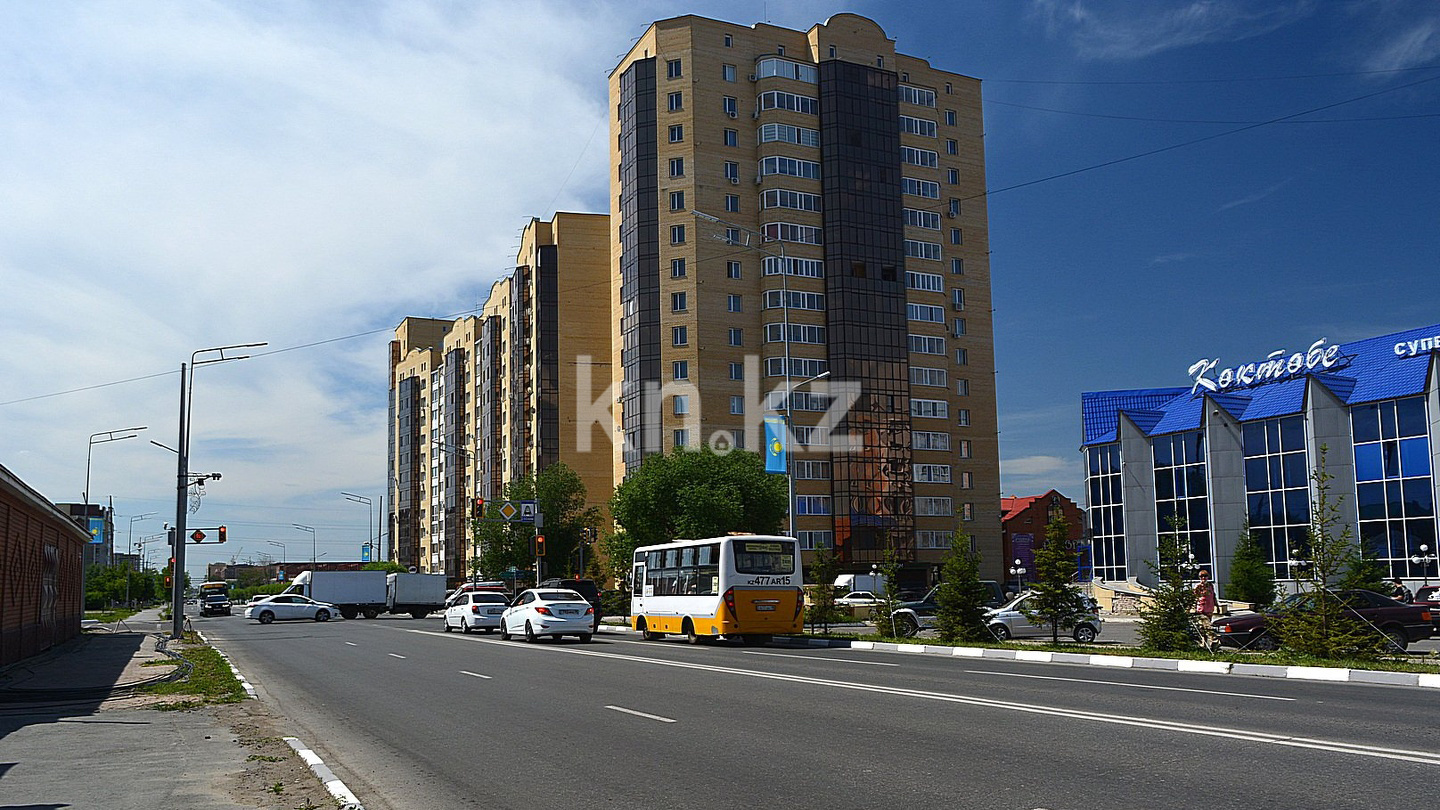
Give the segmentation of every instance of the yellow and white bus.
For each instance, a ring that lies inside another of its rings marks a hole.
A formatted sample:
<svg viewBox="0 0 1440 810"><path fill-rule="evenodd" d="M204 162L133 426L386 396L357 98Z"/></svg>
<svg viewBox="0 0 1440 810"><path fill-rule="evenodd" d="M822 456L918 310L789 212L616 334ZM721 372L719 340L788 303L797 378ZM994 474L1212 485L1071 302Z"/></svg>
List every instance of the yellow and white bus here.
<svg viewBox="0 0 1440 810"><path fill-rule="evenodd" d="M804 601L798 542L792 537L746 534L675 542L638 548L635 552L632 573L631 625L648 640L657 640L671 633L684 635L691 644L723 637L739 638L748 643L763 643L775 634L802 632Z"/></svg>

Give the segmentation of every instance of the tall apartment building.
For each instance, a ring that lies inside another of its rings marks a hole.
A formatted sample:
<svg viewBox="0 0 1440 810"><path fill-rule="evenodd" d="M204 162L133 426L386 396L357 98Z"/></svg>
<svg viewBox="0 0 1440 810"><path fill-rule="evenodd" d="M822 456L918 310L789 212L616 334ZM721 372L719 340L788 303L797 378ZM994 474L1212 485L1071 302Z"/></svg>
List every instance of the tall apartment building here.
<svg viewBox="0 0 1440 810"><path fill-rule="evenodd" d="M389 425L391 559L424 572L444 573L454 581L466 576L473 551L468 524L474 497L497 500L509 482L562 460L580 475L591 503L605 504L613 489L608 439L609 411L593 414L595 400L605 400L611 377L607 357L610 341L608 218L601 214L557 213L552 221L532 220L524 230L514 272L494 283L481 314L452 321L407 317L397 328L391 347L391 409ZM587 374L601 390L591 393Z"/></svg>
<svg viewBox="0 0 1440 810"><path fill-rule="evenodd" d="M622 386L617 406L616 481L651 453L704 443L759 449L762 417L792 411L796 528L805 549L832 545L848 570L868 570L890 544L907 564L906 585L925 584L958 527L970 533L988 579L1001 573L1000 493L980 82L899 52L874 21L841 13L803 32L762 24L748 27L692 16L654 22L611 73L612 305L620 317L611 358ZM827 442L822 417L849 390L855 396Z"/></svg>

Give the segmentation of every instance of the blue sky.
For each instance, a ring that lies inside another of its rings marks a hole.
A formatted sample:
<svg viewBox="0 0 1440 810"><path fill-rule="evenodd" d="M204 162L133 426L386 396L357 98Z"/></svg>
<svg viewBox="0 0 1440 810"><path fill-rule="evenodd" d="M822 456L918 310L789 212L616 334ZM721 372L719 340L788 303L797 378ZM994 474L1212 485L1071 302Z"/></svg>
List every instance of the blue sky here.
<svg viewBox="0 0 1440 810"><path fill-rule="evenodd" d="M605 75L650 20L690 13L746 24L763 21L801 30L842 10L873 17L905 52L983 80L1004 492L1024 495L1055 487L1079 497L1079 395L1083 390L1184 385L1188 366L1203 356L1236 363L1324 338L1341 342L1439 322L1440 181L1440 5L1414 0L1363 2L907 2L903 3L142 3L0 4L0 178L0 273L9 294L0 298L0 461L52 500L80 500L89 433L149 424L142 438L93 448L91 500L114 497L123 537L133 516L136 538L156 533L173 513L173 457L145 440L174 445L179 363L206 346L268 340L252 360L201 369L196 388L195 469L222 471L190 522L231 526L227 547L192 547L192 572L209 559L310 555L310 536L291 524L316 526L316 553L353 559L366 532L367 510L338 494L350 490L380 500L385 474L386 341L404 315L451 317L473 309L513 259L529 216L607 207ZM1311 115L1226 133L1313 109Z"/></svg>

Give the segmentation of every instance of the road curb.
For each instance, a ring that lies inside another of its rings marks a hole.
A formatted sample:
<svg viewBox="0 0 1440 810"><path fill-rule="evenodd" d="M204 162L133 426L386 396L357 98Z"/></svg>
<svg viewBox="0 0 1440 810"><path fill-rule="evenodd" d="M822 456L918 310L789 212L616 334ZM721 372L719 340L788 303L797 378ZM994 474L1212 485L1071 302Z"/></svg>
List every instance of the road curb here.
<svg viewBox="0 0 1440 810"><path fill-rule="evenodd" d="M1238 675L1298 680L1420 687L1440 689L1440 674L1412 673L1327 667L1274 665L1202 660L1155 658L1121 655L1110 655L939 645L799 637L776 637L775 642L788 646L883 651L965 658L979 658L1037 663L1084 665L1115 668L1145 669L1205 674Z"/></svg>
<svg viewBox="0 0 1440 810"><path fill-rule="evenodd" d="M254 687L238 669L228 655L222 650L211 642L202 632L196 631L197 636L208 646L219 654L229 667L250 699L259 699Z"/></svg>
<svg viewBox="0 0 1440 810"><path fill-rule="evenodd" d="M340 804L342 810L364 810L363 806L353 792L324 764L323 760L296 737L289 736L281 738L290 745L320 780L326 789Z"/></svg>

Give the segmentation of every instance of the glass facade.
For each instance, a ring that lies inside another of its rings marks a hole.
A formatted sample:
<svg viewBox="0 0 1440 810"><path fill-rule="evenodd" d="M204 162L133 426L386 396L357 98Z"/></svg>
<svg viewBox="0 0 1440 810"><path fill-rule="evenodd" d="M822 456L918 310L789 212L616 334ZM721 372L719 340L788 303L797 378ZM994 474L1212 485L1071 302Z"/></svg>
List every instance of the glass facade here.
<svg viewBox="0 0 1440 810"><path fill-rule="evenodd" d="M1120 452L1118 442L1087 448L1087 485L1089 496L1087 516L1090 524L1094 576L1106 580L1125 580L1127 576Z"/></svg>
<svg viewBox="0 0 1440 810"><path fill-rule="evenodd" d="M1251 536L1255 538L1277 579L1291 578L1290 566L1291 550L1305 547L1310 518L1309 473L1303 416L1294 416L1245 423L1242 428L1248 524Z"/></svg>
<svg viewBox="0 0 1440 810"><path fill-rule="evenodd" d="M624 383L621 394L624 462L628 470L637 467L646 453L658 451L660 433L655 414L647 412L643 400L647 387L659 385L661 373L660 277L657 162L658 158L655 59L636 60L620 77L620 92L621 256L621 328Z"/></svg>
<svg viewBox="0 0 1440 810"><path fill-rule="evenodd" d="M1389 576L1421 578L1435 576L1436 525L1427 409L1424 397L1405 398L1355 406L1350 409L1357 487L1358 535L1389 569ZM1421 557L1421 544L1427 546L1426 559L1411 563L1411 557Z"/></svg>
<svg viewBox="0 0 1440 810"><path fill-rule="evenodd" d="M1171 534L1172 522L1182 538L1182 548L1194 556L1190 562L1199 568L1210 569L1213 561L1210 531L1204 433L1198 430L1153 438L1152 443L1154 470L1157 531L1160 535Z"/></svg>

